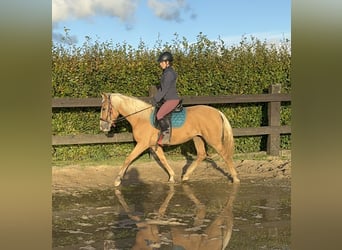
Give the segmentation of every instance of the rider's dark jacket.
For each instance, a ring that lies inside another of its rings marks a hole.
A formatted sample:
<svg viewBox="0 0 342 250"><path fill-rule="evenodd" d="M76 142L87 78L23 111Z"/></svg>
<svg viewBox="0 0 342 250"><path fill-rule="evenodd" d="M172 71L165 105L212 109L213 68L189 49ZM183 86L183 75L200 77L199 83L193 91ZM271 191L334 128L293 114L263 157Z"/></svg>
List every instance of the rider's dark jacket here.
<svg viewBox="0 0 342 250"><path fill-rule="evenodd" d="M177 74L172 67L167 67L167 68L163 70L163 73L161 77L160 86L157 92L154 96L153 100L155 103L159 103L161 101L173 100L177 99L179 100L180 98L177 91L176 86Z"/></svg>

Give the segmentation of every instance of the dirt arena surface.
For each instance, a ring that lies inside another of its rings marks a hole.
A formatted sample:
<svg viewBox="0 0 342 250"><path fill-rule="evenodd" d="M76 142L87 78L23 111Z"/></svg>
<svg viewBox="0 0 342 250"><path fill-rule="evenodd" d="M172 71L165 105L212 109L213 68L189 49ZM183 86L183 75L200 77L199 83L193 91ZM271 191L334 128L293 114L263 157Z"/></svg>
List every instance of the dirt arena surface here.
<svg viewBox="0 0 342 250"><path fill-rule="evenodd" d="M88 166L73 165L60 167L52 166L52 193L63 192L68 193L77 190L114 187L114 180L121 166L119 165L110 165ZM291 180L291 156L286 154L286 157L267 157L261 160L250 159L242 160L234 160L238 176L242 183L248 181L253 181L253 179L264 179L265 181L280 180ZM121 185L126 185L130 183L139 182L151 183L156 182L167 183L168 179L168 175L158 164L154 159L149 162L144 162L136 161L129 167ZM214 164L211 160L202 162L195 170L191 176L189 181L196 180L215 180L227 178L222 171L223 161L214 159ZM176 175L175 177L176 183L180 183L183 169L188 163L186 159L182 160L168 160L169 164L174 170Z"/></svg>

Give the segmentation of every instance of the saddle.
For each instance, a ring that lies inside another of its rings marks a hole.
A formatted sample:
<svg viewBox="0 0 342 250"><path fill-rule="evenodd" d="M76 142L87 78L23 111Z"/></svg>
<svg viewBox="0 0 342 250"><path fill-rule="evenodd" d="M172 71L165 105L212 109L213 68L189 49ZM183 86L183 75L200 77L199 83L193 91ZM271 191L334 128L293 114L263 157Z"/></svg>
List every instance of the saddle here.
<svg viewBox="0 0 342 250"><path fill-rule="evenodd" d="M177 115L185 111L182 104L183 100L181 99L177 106L168 114L164 117L167 122L167 124L169 125L171 132L172 130L172 126L174 122L176 121L171 118L177 118ZM159 105L157 105L153 113L153 123L154 127L159 129L159 126L158 121L156 117L157 111L158 113L160 106L161 108L162 103ZM186 118L182 117L182 120L180 125L182 125L185 119ZM179 124L177 124L178 126L179 128Z"/></svg>

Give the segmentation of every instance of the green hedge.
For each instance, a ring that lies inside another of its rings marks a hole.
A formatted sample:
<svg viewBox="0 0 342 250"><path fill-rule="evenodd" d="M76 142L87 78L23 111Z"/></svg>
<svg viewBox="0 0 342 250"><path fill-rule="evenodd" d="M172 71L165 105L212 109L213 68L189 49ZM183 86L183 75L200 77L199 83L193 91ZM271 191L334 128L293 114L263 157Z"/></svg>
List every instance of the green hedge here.
<svg viewBox="0 0 342 250"><path fill-rule="evenodd" d="M161 70L157 64L156 59L161 51L168 50L174 54L174 67L179 76L177 84L180 95L188 96L247 94L254 94L267 93L269 85L277 83L282 85L282 93L291 93L290 75L291 57L289 41L284 41L280 46L270 45L253 37L249 38L243 37L237 46L227 46L223 40L212 41L200 32L194 44L176 34L170 44L157 40L153 48L148 48L142 41L136 49L125 43L121 44L93 41L88 39L81 47L52 43L52 97L75 97L79 98L94 97L99 97L101 92L119 92L126 95L141 96L148 96L149 86L159 84ZM92 134L102 133L99 129L99 108L66 108L64 109L53 109L52 116L52 131L54 135L61 135L85 133ZM126 143L111 145L63 146L52 146L53 161L70 161L94 159L104 159L128 154L133 147L135 143ZM233 127L256 127L267 124L266 104L247 104L237 105L215 105L226 114ZM236 138L236 152L255 152L265 150L266 142L263 136ZM291 125L291 103L283 103L281 110L281 125ZM192 149L191 142L182 146L170 147L167 154L178 154L186 148ZM291 144L290 135L281 137L281 148L290 150ZM130 131L129 123L125 122L115 128L115 132ZM68 39L67 32L64 39Z"/></svg>

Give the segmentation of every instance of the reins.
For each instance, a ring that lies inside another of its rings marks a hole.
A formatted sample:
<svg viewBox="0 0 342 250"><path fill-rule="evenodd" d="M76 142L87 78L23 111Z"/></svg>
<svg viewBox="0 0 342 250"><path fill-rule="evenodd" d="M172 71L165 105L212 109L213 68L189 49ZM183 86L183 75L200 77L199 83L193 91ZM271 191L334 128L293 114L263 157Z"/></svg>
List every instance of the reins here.
<svg viewBox="0 0 342 250"><path fill-rule="evenodd" d="M124 120L128 117L136 114L148 109L153 107L154 106L150 106L141 110L139 110L133 113L129 114L125 116L122 116L116 119L115 122L116 123Z"/></svg>

